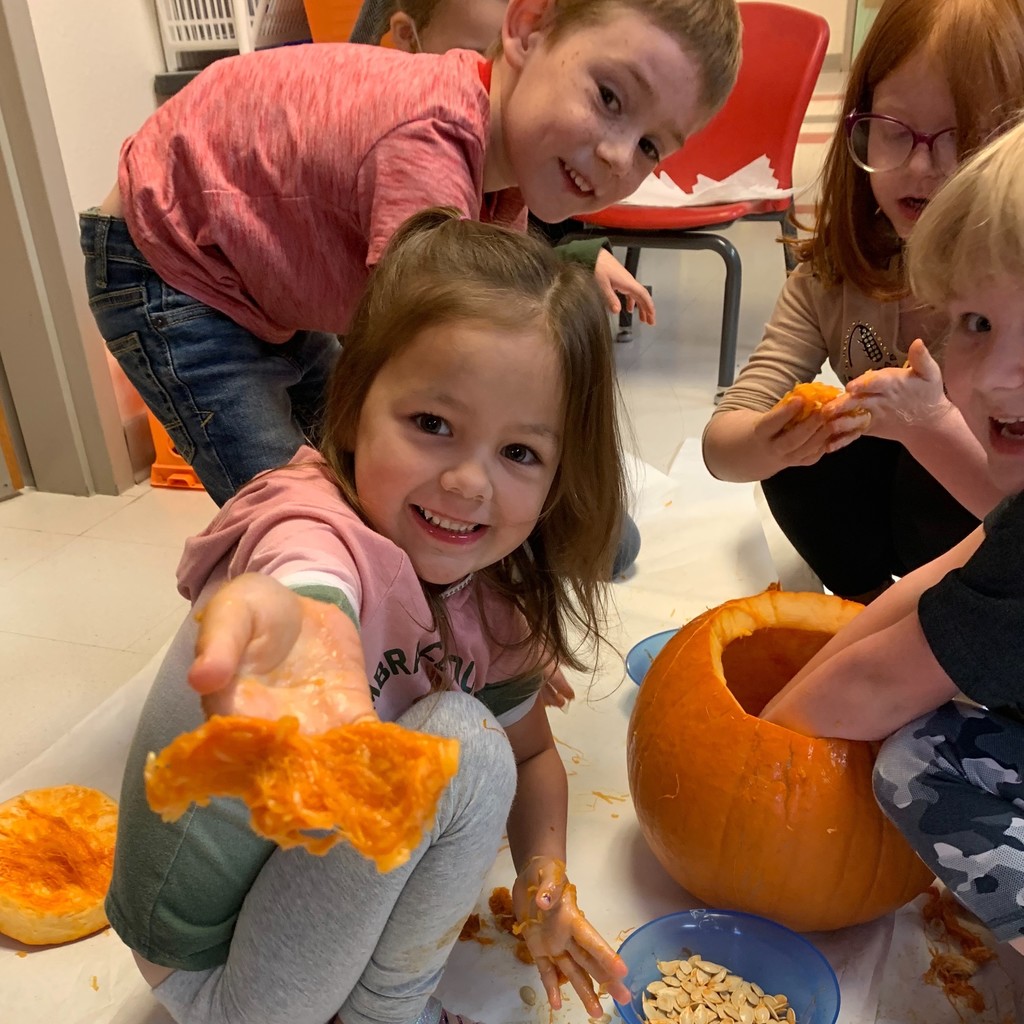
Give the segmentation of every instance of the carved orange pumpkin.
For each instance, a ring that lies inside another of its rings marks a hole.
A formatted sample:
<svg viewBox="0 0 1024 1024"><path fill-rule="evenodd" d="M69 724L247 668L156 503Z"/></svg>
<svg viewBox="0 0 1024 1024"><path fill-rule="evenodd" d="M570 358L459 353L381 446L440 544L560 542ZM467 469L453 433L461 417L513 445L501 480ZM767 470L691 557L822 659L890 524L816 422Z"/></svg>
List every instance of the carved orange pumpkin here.
<svg viewBox="0 0 1024 1024"><path fill-rule="evenodd" d="M72 785L28 791L0 804L0 932L26 944L62 943L80 938L107 926L103 905L112 873L118 805L98 790Z"/></svg>
<svg viewBox="0 0 1024 1024"><path fill-rule="evenodd" d="M656 657L641 686L630 721L627 752L630 789L641 830L655 856L678 883L706 904L764 915L799 931L832 929L870 920L902 905L929 886L933 876L877 806L872 791L873 747L868 743L807 738L756 718L766 703L831 636L862 609L860 605L824 595L769 591L710 610L684 627Z"/></svg>

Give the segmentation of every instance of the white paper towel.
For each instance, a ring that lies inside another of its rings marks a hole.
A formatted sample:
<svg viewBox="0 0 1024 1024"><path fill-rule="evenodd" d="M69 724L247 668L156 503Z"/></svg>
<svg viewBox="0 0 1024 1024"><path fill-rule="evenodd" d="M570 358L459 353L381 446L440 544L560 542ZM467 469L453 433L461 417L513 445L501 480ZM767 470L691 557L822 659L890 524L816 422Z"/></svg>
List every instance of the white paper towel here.
<svg viewBox="0 0 1024 1024"><path fill-rule="evenodd" d="M767 155L763 155L720 181L699 174L691 192L684 191L664 173L649 175L632 195L623 200L622 204L658 207L702 206L752 200L786 199L793 195L793 189L780 189Z"/></svg>

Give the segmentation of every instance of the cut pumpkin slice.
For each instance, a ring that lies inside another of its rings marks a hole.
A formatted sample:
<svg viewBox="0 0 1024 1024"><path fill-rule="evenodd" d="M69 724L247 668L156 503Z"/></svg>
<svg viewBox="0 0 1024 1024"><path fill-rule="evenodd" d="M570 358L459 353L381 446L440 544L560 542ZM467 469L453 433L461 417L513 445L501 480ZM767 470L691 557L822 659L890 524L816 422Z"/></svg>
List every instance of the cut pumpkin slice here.
<svg viewBox="0 0 1024 1024"><path fill-rule="evenodd" d="M239 797L249 806L253 830L284 848L301 846L313 854L323 854L343 838L384 873L406 862L434 820L439 797L458 768L459 741L408 730L396 724L367 720L314 735L302 734L294 716L273 720L236 716L213 716L198 729L178 737L158 755L150 753L144 773L149 804L166 822L178 819L193 802L205 806L213 796Z"/></svg>
<svg viewBox="0 0 1024 1024"><path fill-rule="evenodd" d="M108 926L103 906L112 874L118 807L110 797L97 790L73 784L56 787L30 790L0 804L0 932L26 944L39 945L68 942L81 938Z"/></svg>

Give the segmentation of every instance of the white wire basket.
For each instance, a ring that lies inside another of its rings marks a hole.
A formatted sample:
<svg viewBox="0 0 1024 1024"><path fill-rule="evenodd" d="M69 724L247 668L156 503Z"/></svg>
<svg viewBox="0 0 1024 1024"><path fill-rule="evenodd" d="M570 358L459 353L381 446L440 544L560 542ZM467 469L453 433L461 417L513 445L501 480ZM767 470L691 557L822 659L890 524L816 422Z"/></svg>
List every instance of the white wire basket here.
<svg viewBox="0 0 1024 1024"><path fill-rule="evenodd" d="M167 72L194 68L208 62L213 53L241 52L310 39L310 32L302 0L240 0L237 10L232 0L155 0Z"/></svg>

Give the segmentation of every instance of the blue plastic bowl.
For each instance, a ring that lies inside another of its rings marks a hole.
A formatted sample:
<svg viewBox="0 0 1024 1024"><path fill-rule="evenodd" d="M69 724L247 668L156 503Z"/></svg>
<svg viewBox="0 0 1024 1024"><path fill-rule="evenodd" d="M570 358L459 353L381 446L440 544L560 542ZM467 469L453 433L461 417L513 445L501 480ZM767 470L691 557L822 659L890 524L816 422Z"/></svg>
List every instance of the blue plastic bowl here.
<svg viewBox="0 0 1024 1024"><path fill-rule="evenodd" d="M632 1000L618 1009L626 1024L646 1024L641 998L648 984L661 978L657 962L686 958L695 953L762 987L769 994L785 993L796 1016L797 1024L835 1024L841 1007L838 980L828 961L808 940L787 928L765 918L732 911L694 909L662 916L637 929L624 940L618 951L630 970L625 980Z"/></svg>
<svg viewBox="0 0 1024 1024"><path fill-rule="evenodd" d="M653 660L673 636L678 632L677 627L657 633L648 637L633 646L625 658L626 672L635 684L640 685Z"/></svg>

